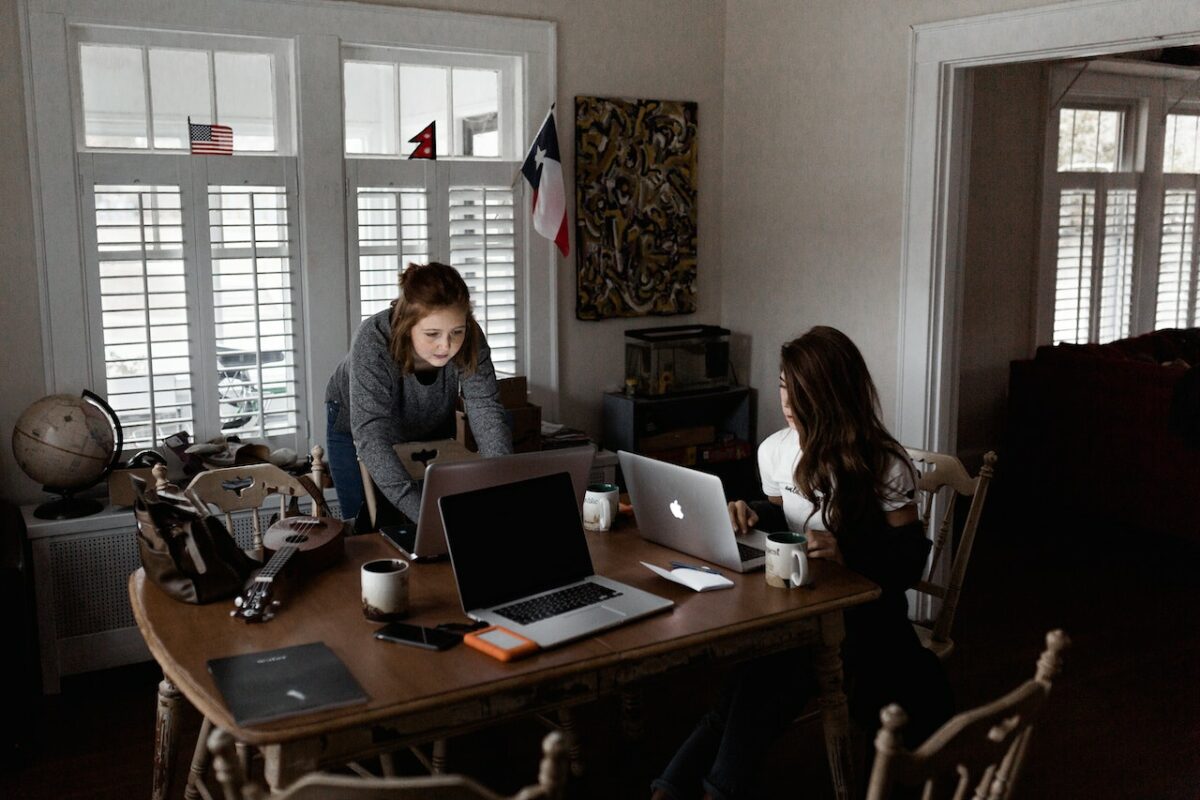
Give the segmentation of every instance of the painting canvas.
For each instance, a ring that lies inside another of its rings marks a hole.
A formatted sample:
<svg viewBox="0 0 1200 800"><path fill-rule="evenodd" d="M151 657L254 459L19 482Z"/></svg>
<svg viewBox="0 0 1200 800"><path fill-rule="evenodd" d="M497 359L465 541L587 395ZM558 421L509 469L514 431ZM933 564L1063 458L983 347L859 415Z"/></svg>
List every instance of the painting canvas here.
<svg viewBox="0 0 1200 800"><path fill-rule="evenodd" d="M697 104L693 102L617 99L576 96L576 197L577 318L584 320L692 313L696 308L697 231Z"/></svg>

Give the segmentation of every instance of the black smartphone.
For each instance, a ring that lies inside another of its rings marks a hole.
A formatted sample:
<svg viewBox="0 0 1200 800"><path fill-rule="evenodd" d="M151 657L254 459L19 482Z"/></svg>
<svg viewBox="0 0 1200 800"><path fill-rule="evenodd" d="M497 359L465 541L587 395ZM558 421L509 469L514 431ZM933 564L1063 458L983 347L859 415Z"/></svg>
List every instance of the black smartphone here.
<svg viewBox="0 0 1200 800"><path fill-rule="evenodd" d="M400 643L433 650L445 650L454 646L462 641L462 636L452 632L405 623L394 622L386 625L376 631L375 638L386 641Z"/></svg>

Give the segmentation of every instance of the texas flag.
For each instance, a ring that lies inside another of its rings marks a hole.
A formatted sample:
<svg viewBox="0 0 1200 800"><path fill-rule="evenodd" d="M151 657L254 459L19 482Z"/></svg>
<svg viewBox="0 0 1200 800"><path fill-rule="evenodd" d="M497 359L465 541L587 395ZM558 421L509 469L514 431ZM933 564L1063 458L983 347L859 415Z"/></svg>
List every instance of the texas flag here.
<svg viewBox="0 0 1200 800"><path fill-rule="evenodd" d="M564 187L553 105L532 144L521 171L533 191L532 210L534 228L538 233L554 242L564 257L568 255L569 245Z"/></svg>

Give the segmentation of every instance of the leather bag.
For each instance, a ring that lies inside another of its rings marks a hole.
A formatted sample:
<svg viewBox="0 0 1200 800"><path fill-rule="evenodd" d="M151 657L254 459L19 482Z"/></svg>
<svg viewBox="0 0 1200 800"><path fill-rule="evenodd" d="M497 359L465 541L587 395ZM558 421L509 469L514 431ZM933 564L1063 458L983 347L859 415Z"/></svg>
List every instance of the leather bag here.
<svg viewBox="0 0 1200 800"><path fill-rule="evenodd" d="M237 596L253 571L261 565L243 552L219 519L196 505L182 493L174 489L155 490L147 487L146 481L131 476L135 495L134 509L140 558L147 577L171 597L184 602L201 604Z"/></svg>

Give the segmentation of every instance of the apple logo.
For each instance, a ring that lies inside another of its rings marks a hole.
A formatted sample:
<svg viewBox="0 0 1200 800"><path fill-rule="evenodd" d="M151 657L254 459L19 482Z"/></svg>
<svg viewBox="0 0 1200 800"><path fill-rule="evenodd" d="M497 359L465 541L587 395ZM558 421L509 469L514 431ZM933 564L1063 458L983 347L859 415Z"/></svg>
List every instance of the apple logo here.
<svg viewBox="0 0 1200 800"><path fill-rule="evenodd" d="M669 508L673 516L678 519L684 519L684 514L682 508L678 500L674 500L669 504Z"/></svg>

